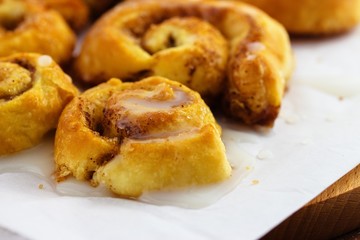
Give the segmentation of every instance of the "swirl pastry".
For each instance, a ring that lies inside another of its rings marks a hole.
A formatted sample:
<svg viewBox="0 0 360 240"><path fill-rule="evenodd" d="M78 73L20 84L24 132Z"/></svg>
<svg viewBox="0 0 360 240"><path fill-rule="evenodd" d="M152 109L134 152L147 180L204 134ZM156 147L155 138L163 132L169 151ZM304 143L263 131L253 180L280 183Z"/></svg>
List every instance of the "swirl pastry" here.
<svg viewBox="0 0 360 240"><path fill-rule="evenodd" d="M68 176L72 175L79 180L90 180L95 187L101 182L118 195L129 197L137 197L146 191L178 188L194 185L199 185L217 182L228 178L231 172L231 168L226 158L225 149L220 137L221 128L217 124L210 110L197 93L178 83L161 77L150 77L135 83L123 83L117 79L113 79L89 90L74 99L65 109L60 118L55 140L55 155L57 179L61 180Z"/></svg>
<svg viewBox="0 0 360 240"><path fill-rule="evenodd" d="M35 1L27 0L4 0L0 2L0 56L7 56L14 53L23 52L34 52L49 55L58 63L63 63L70 59L75 42L75 36L74 34L63 19L57 12L50 10L45 10L40 4Z"/></svg>
<svg viewBox="0 0 360 240"><path fill-rule="evenodd" d="M98 1L100 0L84 0L84 1L88 6L90 9L93 16L95 17L100 15L105 11L115 4L116 3L120 1L118 0L104 0Z"/></svg>
<svg viewBox="0 0 360 240"><path fill-rule="evenodd" d="M59 12L71 27L76 30L80 30L85 26L88 21L89 15L89 10L87 6L83 0L41 0L42 3L47 7L55 10Z"/></svg>
<svg viewBox="0 0 360 240"><path fill-rule="evenodd" d="M310 34L314 35L321 34L332 34L342 32L349 30L359 23L360 19L360 0L303 0L299 1L279 0L241 0L257 6L265 11L284 25L289 32L297 34Z"/></svg>
<svg viewBox="0 0 360 240"><path fill-rule="evenodd" d="M282 26L260 11L248 5L238 2L190 0L186 1L176 0L170 2L150 0L148 1L133 1L120 4L100 19L90 31L86 37L80 54L75 63L75 70L83 81L95 84L103 81L111 77L118 77L125 80L137 80L149 75L158 75L178 81L199 92L205 100L212 100L220 94L225 94L225 106L228 113L234 117L240 119L249 124L271 125L278 113L286 82L292 72L293 60L288 35Z"/></svg>
<svg viewBox="0 0 360 240"><path fill-rule="evenodd" d="M56 127L60 114L64 107L78 92L76 88L72 85L71 80L49 56L34 54L18 54L0 59L0 155L8 154L28 148L37 144L48 131Z"/></svg>

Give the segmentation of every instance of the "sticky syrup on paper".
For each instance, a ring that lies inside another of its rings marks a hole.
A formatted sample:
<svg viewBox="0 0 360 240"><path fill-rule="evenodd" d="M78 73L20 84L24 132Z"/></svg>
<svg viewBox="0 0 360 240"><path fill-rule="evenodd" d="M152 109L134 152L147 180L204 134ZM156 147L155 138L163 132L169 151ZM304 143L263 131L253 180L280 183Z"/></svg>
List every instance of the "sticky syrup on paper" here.
<svg viewBox="0 0 360 240"><path fill-rule="evenodd" d="M220 183L203 186L197 186L186 188L179 190L152 192L144 193L137 201L158 205L167 205L188 208L200 208L208 206L214 203L234 189L246 175L250 173L255 161L255 156L251 155L241 148L242 143L246 142L250 143L256 141L250 134L241 132L235 129L230 129L224 128L222 137L225 145L228 159L232 168L232 176L227 180ZM49 136L39 145L31 149L22 151L16 154L0 158L0 174L5 173L25 173L32 174L41 179L52 187L52 191L62 196L91 197L114 197L115 195L101 185L95 188L91 186L88 182L78 181L74 178L70 178L60 183L56 183L53 174L54 170L53 149L53 136Z"/></svg>

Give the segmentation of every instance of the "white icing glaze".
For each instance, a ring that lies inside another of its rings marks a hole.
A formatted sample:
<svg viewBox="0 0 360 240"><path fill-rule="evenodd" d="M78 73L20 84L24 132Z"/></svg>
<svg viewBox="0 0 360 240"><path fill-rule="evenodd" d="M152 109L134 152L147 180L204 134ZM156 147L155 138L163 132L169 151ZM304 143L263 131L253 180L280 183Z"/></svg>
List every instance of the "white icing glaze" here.
<svg viewBox="0 0 360 240"><path fill-rule="evenodd" d="M175 98L164 101L160 101L152 99L147 99L137 98L133 97L127 98L118 103L119 104L124 107L131 110L134 114L139 114L149 112L155 112L169 110L182 104L186 103L189 99L188 94L182 91L178 90L174 90L174 97Z"/></svg>
<svg viewBox="0 0 360 240"><path fill-rule="evenodd" d="M265 49L266 47L265 45L259 42L254 42L247 44L247 46L248 50L252 52L261 51Z"/></svg>
<svg viewBox="0 0 360 240"><path fill-rule="evenodd" d="M158 205L173 205L186 208L199 208L206 207L214 203L233 190L250 172L255 161L255 158L245 151L240 148L237 144L225 142L227 153L226 153L228 160L233 168L231 177L227 180L220 183L203 186L190 187L179 190L167 191L151 192L145 193L138 199L141 201Z"/></svg>
<svg viewBox="0 0 360 240"><path fill-rule="evenodd" d="M154 133L137 136L136 138L132 138L136 140L134 141L149 142L160 142L185 139L197 133L200 129L198 128L192 127L188 128L180 129L176 131L174 131L158 132Z"/></svg>
<svg viewBox="0 0 360 240"><path fill-rule="evenodd" d="M255 60L256 59L256 55L252 54L248 54L246 57L246 60L251 61Z"/></svg>
<svg viewBox="0 0 360 240"><path fill-rule="evenodd" d="M239 184L251 171L255 162L255 157L241 148L243 141L250 142L257 141L248 134L241 138L242 134L236 129L233 130L228 130L223 132L224 142L227 152L227 157L233 169L231 178L221 183L204 186L195 186L179 190L145 193L139 199L139 201L157 205L169 205L187 208L199 208L206 207L214 203L237 187ZM63 196L90 197L113 197L115 196L102 185L94 188L87 182L78 181L72 178L60 183L56 184L52 176L54 168L53 157L53 136L50 136L41 144L35 148L18 153L13 156L8 156L4 159L0 159L0 174L5 173L29 173L39 178L39 186L33 186L40 189L38 191L45 190L38 187L43 183L44 188L57 194ZM181 137L181 133L180 135L176 137Z"/></svg>
<svg viewBox="0 0 360 240"><path fill-rule="evenodd" d="M37 61L39 66L42 67L47 67L51 65L53 60L52 59L50 56L47 55L43 55L39 57Z"/></svg>

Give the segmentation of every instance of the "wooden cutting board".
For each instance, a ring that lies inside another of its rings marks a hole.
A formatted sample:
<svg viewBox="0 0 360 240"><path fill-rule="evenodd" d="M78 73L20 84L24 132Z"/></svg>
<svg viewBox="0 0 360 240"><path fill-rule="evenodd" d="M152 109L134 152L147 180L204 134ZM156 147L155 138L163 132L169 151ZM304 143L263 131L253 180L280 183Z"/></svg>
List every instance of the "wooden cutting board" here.
<svg viewBox="0 0 360 240"><path fill-rule="evenodd" d="M328 188L318 196L276 227L261 239L326 239L331 239L345 234L352 231L360 228L360 164Z"/></svg>

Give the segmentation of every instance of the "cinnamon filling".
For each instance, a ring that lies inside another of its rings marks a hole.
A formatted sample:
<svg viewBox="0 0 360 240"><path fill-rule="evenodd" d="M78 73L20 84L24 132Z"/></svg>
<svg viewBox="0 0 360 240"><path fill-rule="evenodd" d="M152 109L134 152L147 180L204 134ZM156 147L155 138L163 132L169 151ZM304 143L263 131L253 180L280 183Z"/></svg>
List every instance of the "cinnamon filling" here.
<svg viewBox="0 0 360 240"><path fill-rule="evenodd" d="M192 97L178 88L170 86L166 84L160 84L151 89L131 89L115 93L107 101L102 111L101 118L94 117L90 117L91 114L87 113L85 115L90 128L103 136L110 138L117 138L120 144L125 138L136 139L146 139L166 137L180 134L184 128L187 131L193 128L182 121L178 122L173 121L178 115L178 108L182 108L187 106L192 101Z"/></svg>
<svg viewBox="0 0 360 240"><path fill-rule="evenodd" d="M8 62L0 62L0 100L6 101L10 100L22 94L28 90L32 87L32 77L34 69L31 65L27 63L22 65L15 63L16 61L12 62L14 63ZM26 64L26 67L21 66Z"/></svg>

